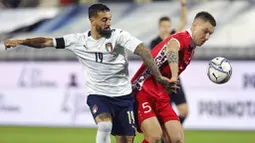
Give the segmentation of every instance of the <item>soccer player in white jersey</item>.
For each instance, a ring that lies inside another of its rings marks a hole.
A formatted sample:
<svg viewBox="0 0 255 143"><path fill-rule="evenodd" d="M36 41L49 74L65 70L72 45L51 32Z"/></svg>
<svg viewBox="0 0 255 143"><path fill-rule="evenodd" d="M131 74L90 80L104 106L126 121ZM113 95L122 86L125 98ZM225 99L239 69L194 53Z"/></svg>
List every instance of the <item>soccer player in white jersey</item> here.
<svg viewBox="0 0 255 143"><path fill-rule="evenodd" d="M149 50L143 46L142 42L124 30L118 29L111 29L111 16L110 10L105 4L95 4L90 6L88 11L91 28L88 32L67 35L60 38L48 38L40 37L22 40L8 40L4 42L6 49L22 45L28 46L39 49L47 47L55 47L58 49L66 49L74 53L80 62L85 68L87 74L86 77L86 84L88 93L87 105L88 103L98 128L96 139L96 143L110 143L110 133L116 136L117 143L132 143L135 132L134 126L133 103L134 100L131 94L131 84L129 80L128 65L125 49L127 49L135 54L140 56L143 61L150 71L154 76L156 80L168 88L176 88L171 86L177 81L172 81L167 78L162 76L151 55Z"/></svg>

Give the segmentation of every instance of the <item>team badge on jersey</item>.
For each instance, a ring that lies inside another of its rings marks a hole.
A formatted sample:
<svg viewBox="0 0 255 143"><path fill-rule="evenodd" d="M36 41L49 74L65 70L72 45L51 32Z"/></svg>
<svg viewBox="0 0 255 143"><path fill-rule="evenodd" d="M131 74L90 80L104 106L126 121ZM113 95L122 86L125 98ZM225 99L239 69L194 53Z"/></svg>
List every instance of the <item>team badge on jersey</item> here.
<svg viewBox="0 0 255 143"><path fill-rule="evenodd" d="M112 43L106 43L105 45L106 51L111 52L113 49Z"/></svg>
<svg viewBox="0 0 255 143"><path fill-rule="evenodd" d="M94 105L92 109L93 114L95 114L98 110L98 109L97 105Z"/></svg>

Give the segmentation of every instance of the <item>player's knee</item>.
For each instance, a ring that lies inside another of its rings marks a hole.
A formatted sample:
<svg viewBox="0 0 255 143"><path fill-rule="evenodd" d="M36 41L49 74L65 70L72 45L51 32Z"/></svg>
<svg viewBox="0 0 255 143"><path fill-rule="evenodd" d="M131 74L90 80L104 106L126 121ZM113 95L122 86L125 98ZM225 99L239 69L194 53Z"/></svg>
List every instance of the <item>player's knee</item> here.
<svg viewBox="0 0 255 143"><path fill-rule="evenodd" d="M184 143L184 138L182 134L183 133L176 133L175 135L171 137L171 143Z"/></svg>
<svg viewBox="0 0 255 143"><path fill-rule="evenodd" d="M133 143L134 141L134 136L126 136L126 139L127 143Z"/></svg>
<svg viewBox="0 0 255 143"><path fill-rule="evenodd" d="M112 128L112 122L99 122L98 125L98 131L105 132L111 132Z"/></svg>
<svg viewBox="0 0 255 143"><path fill-rule="evenodd" d="M160 132L154 132L148 135L147 134L146 140L151 143L155 143L160 141L161 140L163 135L162 131L158 131Z"/></svg>
<svg viewBox="0 0 255 143"><path fill-rule="evenodd" d="M134 143L134 137L132 136L116 136L116 142L119 143Z"/></svg>
<svg viewBox="0 0 255 143"><path fill-rule="evenodd" d="M107 121L111 122L112 120L112 118L110 114L108 113L102 113L98 115L97 115L95 119L97 123L102 122L109 122Z"/></svg>

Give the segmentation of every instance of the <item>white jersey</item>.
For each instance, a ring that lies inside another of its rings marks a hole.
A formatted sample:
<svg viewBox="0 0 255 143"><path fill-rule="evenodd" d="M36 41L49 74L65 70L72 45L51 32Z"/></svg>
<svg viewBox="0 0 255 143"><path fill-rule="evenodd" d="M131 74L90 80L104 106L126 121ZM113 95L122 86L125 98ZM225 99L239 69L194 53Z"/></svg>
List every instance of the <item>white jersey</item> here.
<svg viewBox="0 0 255 143"><path fill-rule="evenodd" d="M137 46L143 42L132 36L127 32L120 29L114 29L110 38L101 38L96 40L91 36L90 31L83 33L73 34L64 36L65 48L73 52L84 67L84 72L86 75L86 85L88 93L86 94L93 94L109 96L121 96L129 94L132 92L131 85L129 78L128 64L127 57L125 49L131 50L129 51L134 52Z"/></svg>

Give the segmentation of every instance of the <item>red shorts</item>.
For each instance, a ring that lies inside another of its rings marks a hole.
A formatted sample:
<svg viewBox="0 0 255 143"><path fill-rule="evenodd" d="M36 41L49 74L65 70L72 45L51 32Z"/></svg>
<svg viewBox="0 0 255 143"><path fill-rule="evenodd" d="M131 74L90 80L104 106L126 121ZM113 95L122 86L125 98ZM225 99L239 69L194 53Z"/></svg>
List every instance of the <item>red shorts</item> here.
<svg viewBox="0 0 255 143"><path fill-rule="evenodd" d="M179 120L178 116L177 115L173 109L170 103L170 99L168 95L169 94L159 96L159 97L152 96L145 92L145 91L142 90L138 92L136 96L137 108L137 115L138 125L138 129L139 131L139 127L143 121L151 117L156 116L160 123L161 124L163 124L171 120Z"/></svg>

